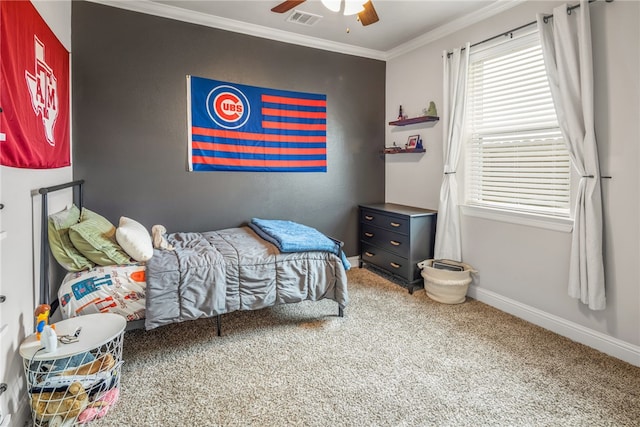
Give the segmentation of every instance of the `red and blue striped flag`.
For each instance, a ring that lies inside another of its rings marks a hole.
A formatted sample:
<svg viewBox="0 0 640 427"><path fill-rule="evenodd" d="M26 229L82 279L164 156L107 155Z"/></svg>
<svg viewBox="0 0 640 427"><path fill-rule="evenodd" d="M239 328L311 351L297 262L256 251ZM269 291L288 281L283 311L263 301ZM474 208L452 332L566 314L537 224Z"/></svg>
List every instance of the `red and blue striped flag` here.
<svg viewBox="0 0 640 427"><path fill-rule="evenodd" d="M187 76L189 112L189 171L255 171L278 172L327 172L326 142L326 95L269 89L218 81L191 76Z"/></svg>

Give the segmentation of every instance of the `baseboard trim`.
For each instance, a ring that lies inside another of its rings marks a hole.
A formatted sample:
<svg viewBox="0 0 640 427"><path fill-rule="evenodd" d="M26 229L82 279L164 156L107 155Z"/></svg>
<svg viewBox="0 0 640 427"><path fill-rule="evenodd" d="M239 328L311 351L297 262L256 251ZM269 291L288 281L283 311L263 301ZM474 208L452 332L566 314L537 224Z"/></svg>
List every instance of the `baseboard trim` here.
<svg viewBox="0 0 640 427"><path fill-rule="evenodd" d="M354 267L359 267L359 260L360 260L359 256L354 256L350 257L347 257L347 259L351 265L352 269Z"/></svg>
<svg viewBox="0 0 640 427"><path fill-rule="evenodd" d="M468 296L496 308L575 341L636 366L640 367L640 346L634 345L551 314L487 290L472 285L468 292Z"/></svg>

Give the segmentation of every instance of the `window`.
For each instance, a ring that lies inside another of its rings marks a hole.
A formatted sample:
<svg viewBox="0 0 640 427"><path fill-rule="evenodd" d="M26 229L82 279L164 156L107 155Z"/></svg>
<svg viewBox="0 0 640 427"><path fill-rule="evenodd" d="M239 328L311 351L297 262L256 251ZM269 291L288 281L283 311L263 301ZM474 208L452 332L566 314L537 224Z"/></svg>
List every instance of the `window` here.
<svg viewBox="0 0 640 427"><path fill-rule="evenodd" d="M466 180L466 205L538 214L568 219L570 213L570 192L571 170L570 158L559 127L547 79L538 33L536 32L478 51L472 51L470 57L467 113Z"/></svg>

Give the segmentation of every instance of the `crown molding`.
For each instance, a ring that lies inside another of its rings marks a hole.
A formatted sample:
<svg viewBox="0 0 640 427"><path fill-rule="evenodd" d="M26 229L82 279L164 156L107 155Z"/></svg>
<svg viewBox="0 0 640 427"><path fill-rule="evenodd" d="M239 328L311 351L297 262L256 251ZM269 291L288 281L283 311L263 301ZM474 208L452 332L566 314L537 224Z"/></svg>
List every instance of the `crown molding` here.
<svg viewBox="0 0 640 427"><path fill-rule="evenodd" d="M210 15L199 12L186 10L172 6L145 0L87 0L91 2L128 10L205 26L248 35L314 48L373 59L384 60L386 56L384 52L321 39L234 20Z"/></svg>
<svg viewBox="0 0 640 427"><path fill-rule="evenodd" d="M385 61L404 54L455 32L520 4L527 0L499 0L477 11L454 20L388 51L379 51L302 35L285 31L201 13L147 0L88 0L88 1L118 8L210 27L287 43L339 53Z"/></svg>
<svg viewBox="0 0 640 427"><path fill-rule="evenodd" d="M388 60L404 54L442 38L462 29L505 11L525 2L527 0L505 0L501 1L497 1L473 13L455 19L437 28L411 40L390 50L385 52L385 59Z"/></svg>

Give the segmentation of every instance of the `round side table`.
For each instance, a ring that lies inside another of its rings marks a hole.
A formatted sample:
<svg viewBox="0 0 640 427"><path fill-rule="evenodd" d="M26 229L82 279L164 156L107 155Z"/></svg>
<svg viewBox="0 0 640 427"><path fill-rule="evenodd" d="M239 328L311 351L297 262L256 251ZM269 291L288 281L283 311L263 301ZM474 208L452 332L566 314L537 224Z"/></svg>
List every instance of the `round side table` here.
<svg viewBox="0 0 640 427"><path fill-rule="evenodd" d="M117 400L119 393L122 358L122 345L126 321L121 315L108 313L83 315L55 323L55 330L59 340L56 351L45 353L43 347L35 334L28 336L22 343L19 350L22 357L31 407L34 427L69 426L90 421L103 416ZM66 344L62 342L61 337L77 335L77 340Z"/></svg>

